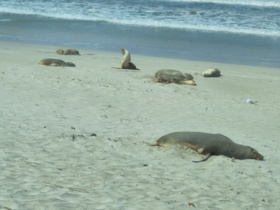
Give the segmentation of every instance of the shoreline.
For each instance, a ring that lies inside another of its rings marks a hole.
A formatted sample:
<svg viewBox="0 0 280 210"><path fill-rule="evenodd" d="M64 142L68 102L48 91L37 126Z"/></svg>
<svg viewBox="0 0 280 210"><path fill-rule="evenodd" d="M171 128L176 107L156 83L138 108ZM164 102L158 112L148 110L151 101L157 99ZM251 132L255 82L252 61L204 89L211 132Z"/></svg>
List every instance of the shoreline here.
<svg viewBox="0 0 280 210"><path fill-rule="evenodd" d="M158 59L163 59L178 60L179 62L200 63L204 63L209 66L210 64L213 68L214 66L212 65L219 65L226 66L224 65L237 66L246 66L253 69L267 69L276 70L276 71L280 70L277 66L259 66L251 64L234 63L230 62L224 62L212 61L202 60L188 59L184 59L180 57L178 58L171 56L170 57L166 56L159 56L147 54L139 53L135 53L129 48L127 48L131 53L133 57L153 58ZM66 49L73 48L75 47L67 47L64 45L43 44L41 43L34 43L15 41L5 41L1 40L0 43L3 47L9 47L13 46L15 47L19 46L23 47L27 46L31 46L35 48L41 47L42 48L46 48L50 50L50 54L54 49L54 53L57 49L63 48L61 49ZM115 50L96 49L80 48L74 48L82 52L85 52L85 54L91 54L92 52L96 52L112 54L119 55L121 61L122 54ZM121 47L119 50L120 51Z"/></svg>
<svg viewBox="0 0 280 210"><path fill-rule="evenodd" d="M4 43L0 42L0 59L1 63L0 80L1 87L0 96L0 133L1 156L0 169L0 208L21 209L125 209L132 208L137 210L153 208L162 210L177 209L185 209L189 206L194 206L198 209L279 209L279 192L280 170L278 166L280 155L279 135L280 123L279 109L280 73L279 69L217 63L180 60L138 55L132 52L132 62L142 70L134 71L111 68L120 66L122 56L121 52L115 53L77 49L81 55L77 56L58 55L55 51L63 46L52 46ZM155 143L159 137L174 131L196 131L224 134L239 144L251 146L264 156L265 161L249 160L236 160L223 156L213 156L203 163L193 163L192 160L202 159L202 155L182 147L161 148L151 147L147 144ZM165 69L176 69L193 75L197 86L154 83L153 78L156 70ZM43 58L55 58L75 63L77 67L50 67L37 64ZM205 78L200 75L203 71L212 67L220 68L222 75L218 78ZM258 101L251 105L245 101L249 98Z"/></svg>
<svg viewBox="0 0 280 210"><path fill-rule="evenodd" d="M1 22L3 29L1 39L14 42L25 42L28 44L38 43L36 44L59 45L69 48L79 48L89 50L100 50L116 52L121 48L127 48L134 54L160 57L164 57L187 60L211 62L211 61L235 64L273 67L280 68L280 62L278 57L280 50L279 38L257 36L248 34L235 34L220 32L209 32L163 28L149 27L140 27L125 25L112 24L100 22L93 22L74 20L39 20L28 22L24 21L16 27L12 23ZM50 27L39 27L42 25L47 25Z"/></svg>

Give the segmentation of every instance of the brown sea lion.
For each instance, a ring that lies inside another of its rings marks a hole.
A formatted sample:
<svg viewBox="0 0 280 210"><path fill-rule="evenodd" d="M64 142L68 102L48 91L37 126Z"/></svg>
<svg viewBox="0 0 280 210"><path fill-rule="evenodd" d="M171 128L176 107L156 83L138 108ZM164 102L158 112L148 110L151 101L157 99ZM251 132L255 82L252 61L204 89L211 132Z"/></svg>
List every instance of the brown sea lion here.
<svg viewBox="0 0 280 210"><path fill-rule="evenodd" d="M165 147L175 145L182 145L192 149L203 155L207 155L206 158L199 161L192 161L195 162L199 162L206 161L210 156L215 155L223 155L231 158L240 159L249 159L264 160L263 156L256 150L248 146L237 144L227 137L221 134L214 134L199 132L174 132L163 136L158 139L156 144L152 144L151 146L160 146Z"/></svg>
<svg viewBox="0 0 280 210"><path fill-rule="evenodd" d="M172 83L190 85L196 85L196 84L193 79L193 77L192 75L187 73L183 74L183 73L177 70L167 69L160 69L162 70L158 70L155 74L156 81L162 83Z"/></svg>
<svg viewBox="0 0 280 210"><path fill-rule="evenodd" d="M58 54L63 55L64 54L64 50L63 49L59 49L55 52Z"/></svg>
<svg viewBox="0 0 280 210"><path fill-rule="evenodd" d="M122 69L126 69L139 70L134 63L131 62L131 58L130 54L126 49L122 48L121 50L122 56L123 54L123 59L121 63L121 67Z"/></svg>
<svg viewBox="0 0 280 210"><path fill-rule="evenodd" d="M221 73L219 69L215 68L211 68L207 70L202 73L203 76L206 77L220 77L221 75Z"/></svg>
<svg viewBox="0 0 280 210"><path fill-rule="evenodd" d="M75 67L76 65L74 63L70 62L64 62L63 60L48 58L46 59L44 59L39 62L39 64L44 65L50 66L54 66L58 67L56 66L67 67Z"/></svg>
<svg viewBox="0 0 280 210"><path fill-rule="evenodd" d="M65 50L61 49L59 49L55 52L58 54L65 55L80 55L78 50L74 49L69 49Z"/></svg>

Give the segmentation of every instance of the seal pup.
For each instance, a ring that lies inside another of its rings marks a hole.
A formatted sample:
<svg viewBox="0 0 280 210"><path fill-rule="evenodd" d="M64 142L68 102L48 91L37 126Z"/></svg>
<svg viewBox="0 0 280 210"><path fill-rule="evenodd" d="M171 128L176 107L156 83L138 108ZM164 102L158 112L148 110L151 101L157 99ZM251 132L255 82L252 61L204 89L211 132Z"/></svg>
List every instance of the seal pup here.
<svg viewBox="0 0 280 210"><path fill-rule="evenodd" d="M207 70L202 73L202 76L207 77L220 77L221 75L221 73L219 69L215 68L211 68Z"/></svg>
<svg viewBox="0 0 280 210"><path fill-rule="evenodd" d="M63 60L57 59L48 58L46 59L42 59L39 63L39 64L44 65L50 66L54 66L58 67L56 66L67 67L76 67L76 65L74 63L70 62L64 62Z"/></svg>
<svg viewBox="0 0 280 210"><path fill-rule="evenodd" d="M165 147L175 145L181 145L186 146L194 150L200 154L207 155L207 157L201 160L197 161L192 162L199 162L206 161L210 156L215 155L223 155L231 158L240 159L249 159L264 160L263 156L256 150L248 146L238 144L234 142L229 138L221 134L215 134L199 132L175 132L168 134L161 137L157 140L156 144L151 144L151 146L160 146Z"/></svg>
<svg viewBox="0 0 280 210"><path fill-rule="evenodd" d="M65 55L80 55L79 51L75 49L70 49L62 50L64 49L59 49L55 52L58 54Z"/></svg>
<svg viewBox="0 0 280 210"><path fill-rule="evenodd" d="M131 58L130 54L126 49L122 48L121 50L122 56L123 54L123 59L121 63L121 68L124 69L128 69L139 70L134 63L131 62Z"/></svg>
<svg viewBox="0 0 280 210"><path fill-rule="evenodd" d="M160 69L162 70L158 70L155 74L156 82L165 83L172 83L188 85L196 85L196 84L193 79L193 77L191 74L185 73L184 74L181 72L177 70L167 69Z"/></svg>

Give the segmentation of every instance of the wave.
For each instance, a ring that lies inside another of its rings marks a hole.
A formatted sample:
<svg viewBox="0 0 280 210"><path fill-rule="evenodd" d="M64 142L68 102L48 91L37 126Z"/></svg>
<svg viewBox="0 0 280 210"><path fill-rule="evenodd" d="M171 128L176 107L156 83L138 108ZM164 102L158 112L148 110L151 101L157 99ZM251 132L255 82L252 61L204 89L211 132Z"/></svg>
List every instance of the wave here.
<svg viewBox="0 0 280 210"><path fill-rule="evenodd" d="M248 1L244 0L164 0L162 1L169 2L176 2L195 3L205 3L222 4L237 5L248 6L265 7L269 7L280 8L280 1L278 0L266 0L268 1L262 0L252 0Z"/></svg>
<svg viewBox="0 0 280 210"><path fill-rule="evenodd" d="M7 22L12 21L12 19L0 19L0 22Z"/></svg>
<svg viewBox="0 0 280 210"><path fill-rule="evenodd" d="M56 14L58 15L50 14L43 14L45 15L40 15L40 19L49 19L66 20L73 21L71 20L82 21L89 21L99 23L104 23L118 25L138 27L164 28L168 29L193 31L221 33L236 34L251 35L269 37L280 38L280 34L279 31L268 30L247 28L248 29L240 28L230 27L218 25L206 25L198 24L194 25L190 24L182 24L168 23L164 21L149 20L135 19L121 19L99 18L95 18L86 16L78 15L74 16L72 15L68 15ZM15 21L15 20L11 19L0 19L1 22ZM36 16L40 14L32 13L23 14L27 16L30 15L34 15ZM20 21L28 19L33 20L33 18L24 18L16 20L17 21ZM22 16L22 13L18 14Z"/></svg>
<svg viewBox="0 0 280 210"><path fill-rule="evenodd" d="M224 27L216 25L211 26L203 25L187 25L173 24L167 25L169 24L162 23L155 21L139 21L136 20L132 21L105 21L108 23L127 25L136 26L155 27L164 28L169 29L167 28L181 30L207 32L221 33L234 34L238 34L259 36L268 37L273 37L279 40L280 36L279 31L273 31L269 30L265 31L260 29L242 29L231 27Z"/></svg>
<svg viewBox="0 0 280 210"><path fill-rule="evenodd" d="M280 37L280 26L278 23L279 19L278 14L280 9L256 8L248 8L241 6L229 6L205 5L204 3L236 4L237 3L249 5L250 4L257 5L271 5L274 1L269 0L265 1L259 0L255 0L243 2L244 0L159 0L153 1L153 7L149 4L143 4L137 0L129 5L123 5L119 3L111 4L105 1L97 2L93 3L89 1L83 0L83 4L77 2L67 3L56 0L52 0L47 3L37 2L36 4L29 0L29 5L14 1L14 4L7 3L5 7L0 7L0 22L30 20L30 21L43 20L73 20L99 22L140 27L168 28L175 29L192 31L219 32L235 34L246 34L262 36ZM204 4L204 8L199 5L193 5L186 7L179 4L170 4L170 2L197 2ZM280 4L280 0L275 3ZM56 6L51 6L56 2ZM148 0L144 2L151 2Z"/></svg>
<svg viewBox="0 0 280 210"><path fill-rule="evenodd" d="M179 24L170 24L163 22L150 20L146 21L134 19L127 20L107 19L90 18L86 17L77 16L73 18L73 16L62 15L58 15L55 18L52 14L48 16L46 13L45 17L50 17L51 19L56 18L65 21L65 20L74 21L72 20L81 21L88 21L94 23L110 24L127 26L132 27L162 28L176 30L183 30L195 32L196 31L208 33L222 33L229 34L250 35L266 37L271 37L279 40L280 36L279 31L275 31L269 30L265 31L262 29L243 29L231 27L222 26L218 25L199 25L183 24L185 25ZM11 19L2 19L1 21L14 21ZM22 21L21 19L16 21Z"/></svg>

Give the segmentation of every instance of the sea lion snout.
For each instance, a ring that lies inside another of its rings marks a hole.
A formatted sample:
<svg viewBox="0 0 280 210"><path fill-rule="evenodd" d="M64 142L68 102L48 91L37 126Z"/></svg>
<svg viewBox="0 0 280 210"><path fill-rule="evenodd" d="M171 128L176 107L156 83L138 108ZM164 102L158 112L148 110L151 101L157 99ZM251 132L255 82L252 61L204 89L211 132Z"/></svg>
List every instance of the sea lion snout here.
<svg viewBox="0 0 280 210"><path fill-rule="evenodd" d="M70 62L65 62L67 66L73 67L77 67L76 66L74 63Z"/></svg>
<svg viewBox="0 0 280 210"><path fill-rule="evenodd" d="M248 149L247 153L247 157L245 157L249 159L264 160L263 154L262 156L256 149L255 149L251 147L247 146L247 151Z"/></svg>

